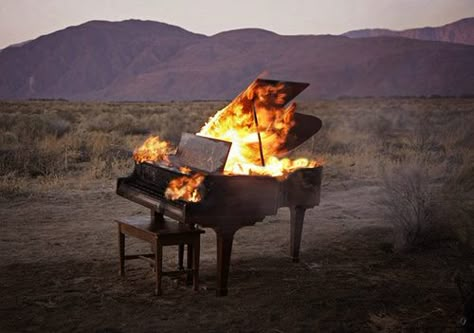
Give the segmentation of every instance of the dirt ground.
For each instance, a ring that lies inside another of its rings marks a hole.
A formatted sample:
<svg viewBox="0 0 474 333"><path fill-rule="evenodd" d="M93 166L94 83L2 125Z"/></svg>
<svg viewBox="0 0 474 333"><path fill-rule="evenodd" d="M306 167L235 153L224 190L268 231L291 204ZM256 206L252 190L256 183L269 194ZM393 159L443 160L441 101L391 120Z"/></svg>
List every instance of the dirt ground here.
<svg viewBox="0 0 474 333"><path fill-rule="evenodd" d="M215 297L215 233L208 228L202 240L201 265L201 290L195 293L181 281L164 280L164 296L153 297L153 273L148 265L143 261L126 262L127 278L121 279L118 275L117 229L112 219L122 216L145 213L139 206L115 195L113 180L106 184L97 183L81 188L73 187L24 198L0 201L0 282L1 286L0 319L0 332L286 332L447 331L456 331L456 322L461 314L461 299L452 278L455 269L472 263L472 258L463 257L454 244L448 243L434 249L425 249L410 255L391 253L391 230L374 207L380 188L369 182L340 182L336 185L328 182L323 186L321 205L307 212L304 228L300 263L293 263L288 255L289 241L289 213L286 209L254 226L241 229L235 237L229 283L229 297ZM166 248L164 265L173 269L176 264L176 248ZM147 250L148 246L131 239L127 251L131 253Z"/></svg>

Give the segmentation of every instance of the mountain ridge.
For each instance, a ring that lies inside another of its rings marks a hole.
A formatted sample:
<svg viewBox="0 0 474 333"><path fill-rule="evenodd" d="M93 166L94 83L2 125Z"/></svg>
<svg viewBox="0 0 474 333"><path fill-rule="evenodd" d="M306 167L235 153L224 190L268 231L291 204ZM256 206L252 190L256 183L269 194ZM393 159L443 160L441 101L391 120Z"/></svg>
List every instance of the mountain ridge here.
<svg viewBox="0 0 474 333"><path fill-rule="evenodd" d="M474 17L470 18L466 18L437 27L426 27L401 30L394 30L379 28L354 30L347 32L341 35L353 38L364 38L385 36L394 37L402 37L414 39L426 40L474 45Z"/></svg>
<svg viewBox="0 0 474 333"><path fill-rule="evenodd" d="M79 100L165 100L230 99L259 74L267 70L272 78L310 82L311 86L302 94L303 98L311 99L323 97L354 96L455 95L474 94L474 46L470 45L394 37L350 38L346 36L324 35L280 35L267 30L251 28L226 31L210 36L194 33L177 26L154 21L128 20L118 22L92 21L44 35L23 45L4 49L0 54L0 99L61 98Z"/></svg>

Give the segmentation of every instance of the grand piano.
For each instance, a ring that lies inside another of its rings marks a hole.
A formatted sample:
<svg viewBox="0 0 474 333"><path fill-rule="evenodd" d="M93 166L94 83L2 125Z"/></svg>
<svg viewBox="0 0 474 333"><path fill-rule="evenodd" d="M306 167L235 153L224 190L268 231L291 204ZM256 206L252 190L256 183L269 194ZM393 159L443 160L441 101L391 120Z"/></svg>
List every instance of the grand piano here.
<svg viewBox="0 0 474 333"><path fill-rule="evenodd" d="M224 151L218 147L223 143L187 134L183 134L174 159L176 166L185 165L188 170L199 172L205 175L204 181L200 186L202 190L202 199L197 202L167 199L165 195L166 188L172 180L185 175L180 167L146 162L136 163L132 173L129 177L118 178L116 193L151 210L151 222L160 221L165 215L182 223L194 224L214 229L217 240L217 281L216 292L218 296L225 296L228 292L227 283L234 235L240 228L253 225L268 215L275 215L280 207L288 207L290 211L290 255L296 263L299 259L299 252L305 211L319 204L322 175L322 166L299 168L282 177L276 177L260 175L236 175L224 173L222 167L225 163L225 155L218 153ZM321 127L320 118L298 113L294 113L294 124L287 137L285 152L290 152L317 132ZM279 97L270 102L285 105L304 89L308 84L257 79L255 82L262 87L279 85L285 89L284 98ZM248 108L248 112L252 112L252 100L242 103ZM239 94L240 104L245 96ZM207 154L205 159L199 157Z"/></svg>

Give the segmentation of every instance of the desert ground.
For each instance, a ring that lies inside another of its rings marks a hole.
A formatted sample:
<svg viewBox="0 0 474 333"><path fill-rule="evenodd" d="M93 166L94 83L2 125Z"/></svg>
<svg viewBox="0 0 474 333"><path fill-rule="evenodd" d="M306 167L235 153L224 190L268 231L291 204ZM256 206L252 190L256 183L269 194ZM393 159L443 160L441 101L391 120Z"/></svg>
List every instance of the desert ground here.
<svg viewBox="0 0 474 333"><path fill-rule="evenodd" d="M321 204L306 213L299 263L293 263L289 255L289 211L283 208L254 226L241 229L235 236L227 297L215 297L216 243L214 232L208 228L202 238L200 278L201 288L195 293L180 280L164 278L164 296L153 296L153 272L147 263L139 261L126 262L126 278L119 277L116 217L148 213L143 208L114 194L116 178L130 173L133 165L130 152L152 133L175 143L182 131L197 132L207 119L227 102L113 103L89 103L58 101L0 102L0 332L412 332L460 332L459 320L463 314L463 299L455 282L459 276L469 285L474 267L473 188L474 98L365 98L358 99L323 100L299 105L297 111L320 116L324 128L295 152L293 156L312 156L324 165ZM165 267L176 267L177 248L165 249ZM127 253L147 251L149 246L130 238ZM421 213L416 216L405 210L409 206Z"/></svg>

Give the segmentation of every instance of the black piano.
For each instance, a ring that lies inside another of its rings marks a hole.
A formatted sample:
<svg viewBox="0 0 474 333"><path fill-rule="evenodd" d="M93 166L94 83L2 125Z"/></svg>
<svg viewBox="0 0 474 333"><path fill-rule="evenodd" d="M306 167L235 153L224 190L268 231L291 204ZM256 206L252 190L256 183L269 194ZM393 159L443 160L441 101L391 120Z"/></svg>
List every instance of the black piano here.
<svg viewBox="0 0 474 333"><path fill-rule="evenodd" d="M196 150L205 149L206 144L199 141L205 138L194 138L188 134L183 134L177 153L183 157L188 168L197 170L205 175L202 186L203 192L202 199L197 202L188 202L181 200L170 200L165 197L165 191L170 181L185 175L179 168L167 165L146 162L136 163L131 176L117 179L117 194L150 209L152 222L161 220L164 215L182 223L197 224L203 227L212 228L217 234L217 296L228 295L227 282L234 234L240 228L253 225L268 215L275 215L280 207L288 207L290 211L290 254L296 263L298 259L305 211L319 204L322 175L322 166L298 169L282 177L276 177L256 175L228 175L219 170L204 167L207 162L200 161L195 156L202 155L202 152L193 152L193 146ZM288 136L286 151L291 151L318 131L322 122L316 117L295 113L293 126ZM307 86L307 84L257 79L261 86L283 84L287 92L284 100L278 100L283 106Z"/></svg>

